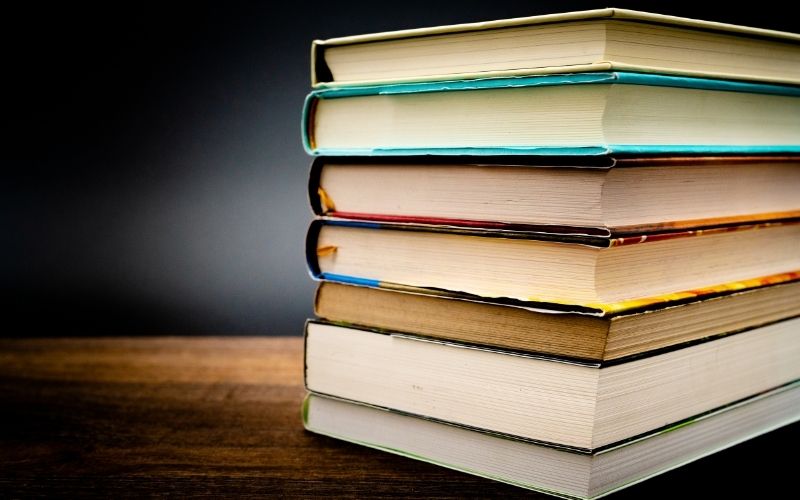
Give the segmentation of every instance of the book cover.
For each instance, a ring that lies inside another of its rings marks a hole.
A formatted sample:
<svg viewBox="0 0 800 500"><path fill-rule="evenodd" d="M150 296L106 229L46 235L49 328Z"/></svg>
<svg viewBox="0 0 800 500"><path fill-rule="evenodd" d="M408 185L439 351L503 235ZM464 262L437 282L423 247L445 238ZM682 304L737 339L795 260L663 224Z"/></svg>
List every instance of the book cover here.
<svg viewBox="0 0 800 500"><path fill-rule="evenodd" d="M459 296L420 292L413 289L404 290L359 286L329 281L320 281L314 301L314 313L318 318L338 325L402 333L479 346L596 362L616 360L682 344L686 345L737 333L800 315L800 280L794 279L784 283L698 296L691 299L657 304L643 310L622 311L599 317L590 314L537 308L530 304L503 304Z"/></svg>
<svg viewBox="0 0 800 500"><path fill-rule="evenodd" d="M629 225L571 225L547 223L515 223L489 219L440 217L403 214L401 210L391 214L360 211L343 211L321 183L324 166L351 165L362 165L379 170L384 166L466 166L478 168L502 168L586 170L606 172L615 169L659 167L705 166L712 165L725 169L738 166L758 165L764 163L793 165L800 161L799 156L773 155L743 156L733 155L711 156L684 155L680 156L666 155L599 155L592 156L439 156L432 158L425 156L389 156L378 158L366 156L335 157L321 156L315 157L310 166L307 195L312 212L318 217L388 223L408 223L425 225L570 234L581 234L605 236L621 236L674 231L684 229L701 229L719 226L800 219L800 210L778 211L760 211L751 213L686 219L678 219ZM586 199L587 205L602 202L602 194L600 200Z"/></svg>
<svg viewBox="0 0 800 500"><path fill-rule="evenodd" d="M334 81L333 75L325 60L325 49L377 42L390 42L431 37L455 36L493 30L516 29L546 25L566 25L583 22L600 22L613 20L682 29L728 36L728 40L739 38L752 38L796 45L800 40L800 34L678 17L617 8L600 9L499 20L350 36L313 41L311 47L311 83L313 87L344 86L352 83ZM797 79L787 75L765 75L750 68L738 68L734 71L723 71L710 67L704 69L686 68L677 70L657 61L642 62L635 64L625 63L607 55L607 59L602 58L579 64L566 64L554 66L525 66L502 70L473 72L467 71L445 74L433 73L422 77L377 78L370 83L388 83L394 81L439 80L459 78L464 79L542 74L601 71L639 71L664 74L675 73L689 76L797 83Z"/></svg>
<svg viewBox="0 0 800 500"><path fill-rule="evenodd" d="M584 452L525 441L494 433L455 426L347 400L310 393L301 407L301 417L306 430L382 451L564 498L597 498L640 482L798 420L799 384L794 382L712 411L689 418L639 437L593 452ZM351 422L351 429L343 428L333 422Z"/></svg>
<svg viewBox="0 0 800 500"><path fill-rule="evenodd" d="M432 82L404 83L317 89L307 96L304 106L301 124L302 140L306 150L310 155L350 156L433 155L477 155L481 156L530 155L571 156L588 155L599 156L611 154L708 154L744 154L748 155L763 154L800 153L800 144L725 145L721 144L585 144L573 146L550 146L546 144L533 144L524 146L472 147L424 147L403 149L378 147L370 148L344 148L326 149L317 147L314 134L316 106L321 100L380 95L386 96L409 94L447 92L466 92L493 89L571 85L640 85L785 96L800 97L800 87L758 83L625 72L586 73Z"/></svg>
<svg viewBox="0 0 800 500"><path fill-rule="evenodd" d="M800 319L793 318L731 335L666 348L616 360L596 362L466 344L408 334L333 324L314 320L307 322L305 340L305 389L477 429L484 429L541 443L590 452L654 430L797 380L800 373L794 360L799 348L797 335Z"/></svg>
<svg viewBox="0 0 800 500"><path fill-rule="evenodd" d="M609 235L565 234L545 232L501 230L402 223L384 223L364 221L327 219L323 218L312 221L306 237L306 259L309 272L313 279L378 288L382 288L490 301L498 303L558 311L576 312L601 316L645 310L749 289L788 282L800 278L800 271L785 272L751 279L734 281L710 286L649 297L640 298L613 303L591 303L585 304L559 303L533 298L526 300L504 297L483 297L465 293L386 282L359 276L350 276L321 272L318 258L336 252L336 248L318 246L318 240L321 228L326 225L362 228L376 230L384 229L455 234L486 237L550 241L604 248L644 244L652 242L740 231L747 231L776 226L794 225L799 222L781 222L718 227L713 229L679 231L642 235L613 237Z"/></svg>

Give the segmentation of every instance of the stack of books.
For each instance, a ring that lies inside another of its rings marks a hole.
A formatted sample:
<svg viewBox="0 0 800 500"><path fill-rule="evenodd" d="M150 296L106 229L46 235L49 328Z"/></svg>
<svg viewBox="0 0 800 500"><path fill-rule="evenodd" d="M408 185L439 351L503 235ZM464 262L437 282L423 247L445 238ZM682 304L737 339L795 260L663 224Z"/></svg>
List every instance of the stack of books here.
<svg viewBox="0 0 800 500"><path fill-rule="evenodd" d="M800 35L615 9L593 11L349 37L313 43L313 91L307 99L303 125L305 145L314 156L308 195L317 217L308 231L307 250L311 274L321 281L315 301L316 316L306 327L304 422L308 430L524 487L567 497L595 498L800 419L800 134Z"/></svg>

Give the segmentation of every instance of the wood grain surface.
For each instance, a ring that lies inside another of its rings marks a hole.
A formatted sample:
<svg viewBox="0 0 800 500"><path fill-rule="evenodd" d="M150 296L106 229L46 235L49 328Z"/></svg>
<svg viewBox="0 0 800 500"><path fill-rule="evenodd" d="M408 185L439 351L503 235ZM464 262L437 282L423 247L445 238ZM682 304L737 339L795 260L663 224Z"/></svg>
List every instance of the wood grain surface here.
<svg viewBox="0 0 800 500"><path fill-rule="evenodd" d="M7 498L39 496L106 497L174 496L179 497L334 497L480 498L497 496L539 498L543 495L305 432L298 411L303 394L301 338L237 337L143 337L139 338L80 338L0 340L0 401L3 417L0 433L0 496ZM799 443L799 425L793 425L628 489L613 498L639 498L656 494L675 495L778 494L795 491L795 460L782 460L774 451L789 446L789 457Z"/></svg>

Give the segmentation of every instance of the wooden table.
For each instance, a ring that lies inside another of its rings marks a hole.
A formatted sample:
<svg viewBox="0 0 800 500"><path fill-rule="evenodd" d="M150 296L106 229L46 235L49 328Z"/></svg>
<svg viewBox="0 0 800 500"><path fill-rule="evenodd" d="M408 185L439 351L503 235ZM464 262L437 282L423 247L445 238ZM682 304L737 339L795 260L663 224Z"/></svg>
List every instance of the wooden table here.
<svg viewBox="0 0 800 500"><path fill-rule="evenodd" d="M170 496L287 497L464 497L511 496L545 498L535 493L304 432L298 411L303 395L301 338L151 338L136 338L107 338L0 340L0 402L4 419L0 431L0 495L6 498L38 495L125 497L149 495ZM741 494L747 490L764 495L777 495L787 488L796 493L796 458L783 460L771 454L776 448L799 445L800 426L794 425L628 489L614 498L639 498L653 493L707 495Z"/></svg>

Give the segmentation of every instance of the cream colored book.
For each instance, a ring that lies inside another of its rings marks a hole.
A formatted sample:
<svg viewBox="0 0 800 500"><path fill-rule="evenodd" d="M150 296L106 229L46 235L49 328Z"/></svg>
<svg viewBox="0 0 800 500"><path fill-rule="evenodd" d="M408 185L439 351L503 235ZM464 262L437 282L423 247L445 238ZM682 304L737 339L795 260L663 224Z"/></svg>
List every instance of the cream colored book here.
<svg viewBox="0 0 800 500"><path fill-rule="evenodd" d="M800 319L794 318L699 344L616 363L582 363L440 341L409 335L384 333L315 322L308 323L305 342L305 383L310 391L445 422L587 452L591 452L636 437L800 379Z"/></svg>
<svg viewBox="0 0 800 500"><path fill-rule="evenodd" d="M797 273L800 268L800 222L723 227L704 230L611 237L490 230L336 220L319 220L312 223L307 238L307 259L312 276L320 279L378 287L405 287L461 293L478 298L540 303L573 311L579 310L611 313L695 297L699 294L747 288Z"/></svg>
<svg viewBox="0 0 800 500"><path fill-rule="evenodd" d="M307 97L303 118L303 142L308 152L317 155L581 155L620 154L752 154L800 152L800 90L797 86L616 71L414 83L316 89Z"/></svg>
<svg viewBox="0 0 800 500"><path fill-rule="evenodd" d="M312 46L312 82L313 86L374 84L593 71L629 71L769 82L800 83L800 35L784 32L613 8L593 10L353 36L313 41Z"/></svg>
<svg viewBox="0 0 800 500"><path fill-rule="evenodd" d="M800 156L692 156L640 156L500 157L321 157L316 158L312 167L309 185L309 199L316 215L334 218L504 229L536 229L549 232L628 234L800 218Z"/></svg>
<svg viewBox="0 0 800 500"><path fill-rule="evenodd" d="M800 385L794 383L777 389L687 420L634 440L591 453L580 453L441 423L369 406L311 394L305 401L303 412L305 426L310 431L414 459L565 498L595 499L624 488L798 420L800 416ZM686 489L686 485L678 483L673 489L675 493ZM709 474L711 482L719 480L714 474Z"/></svg>

